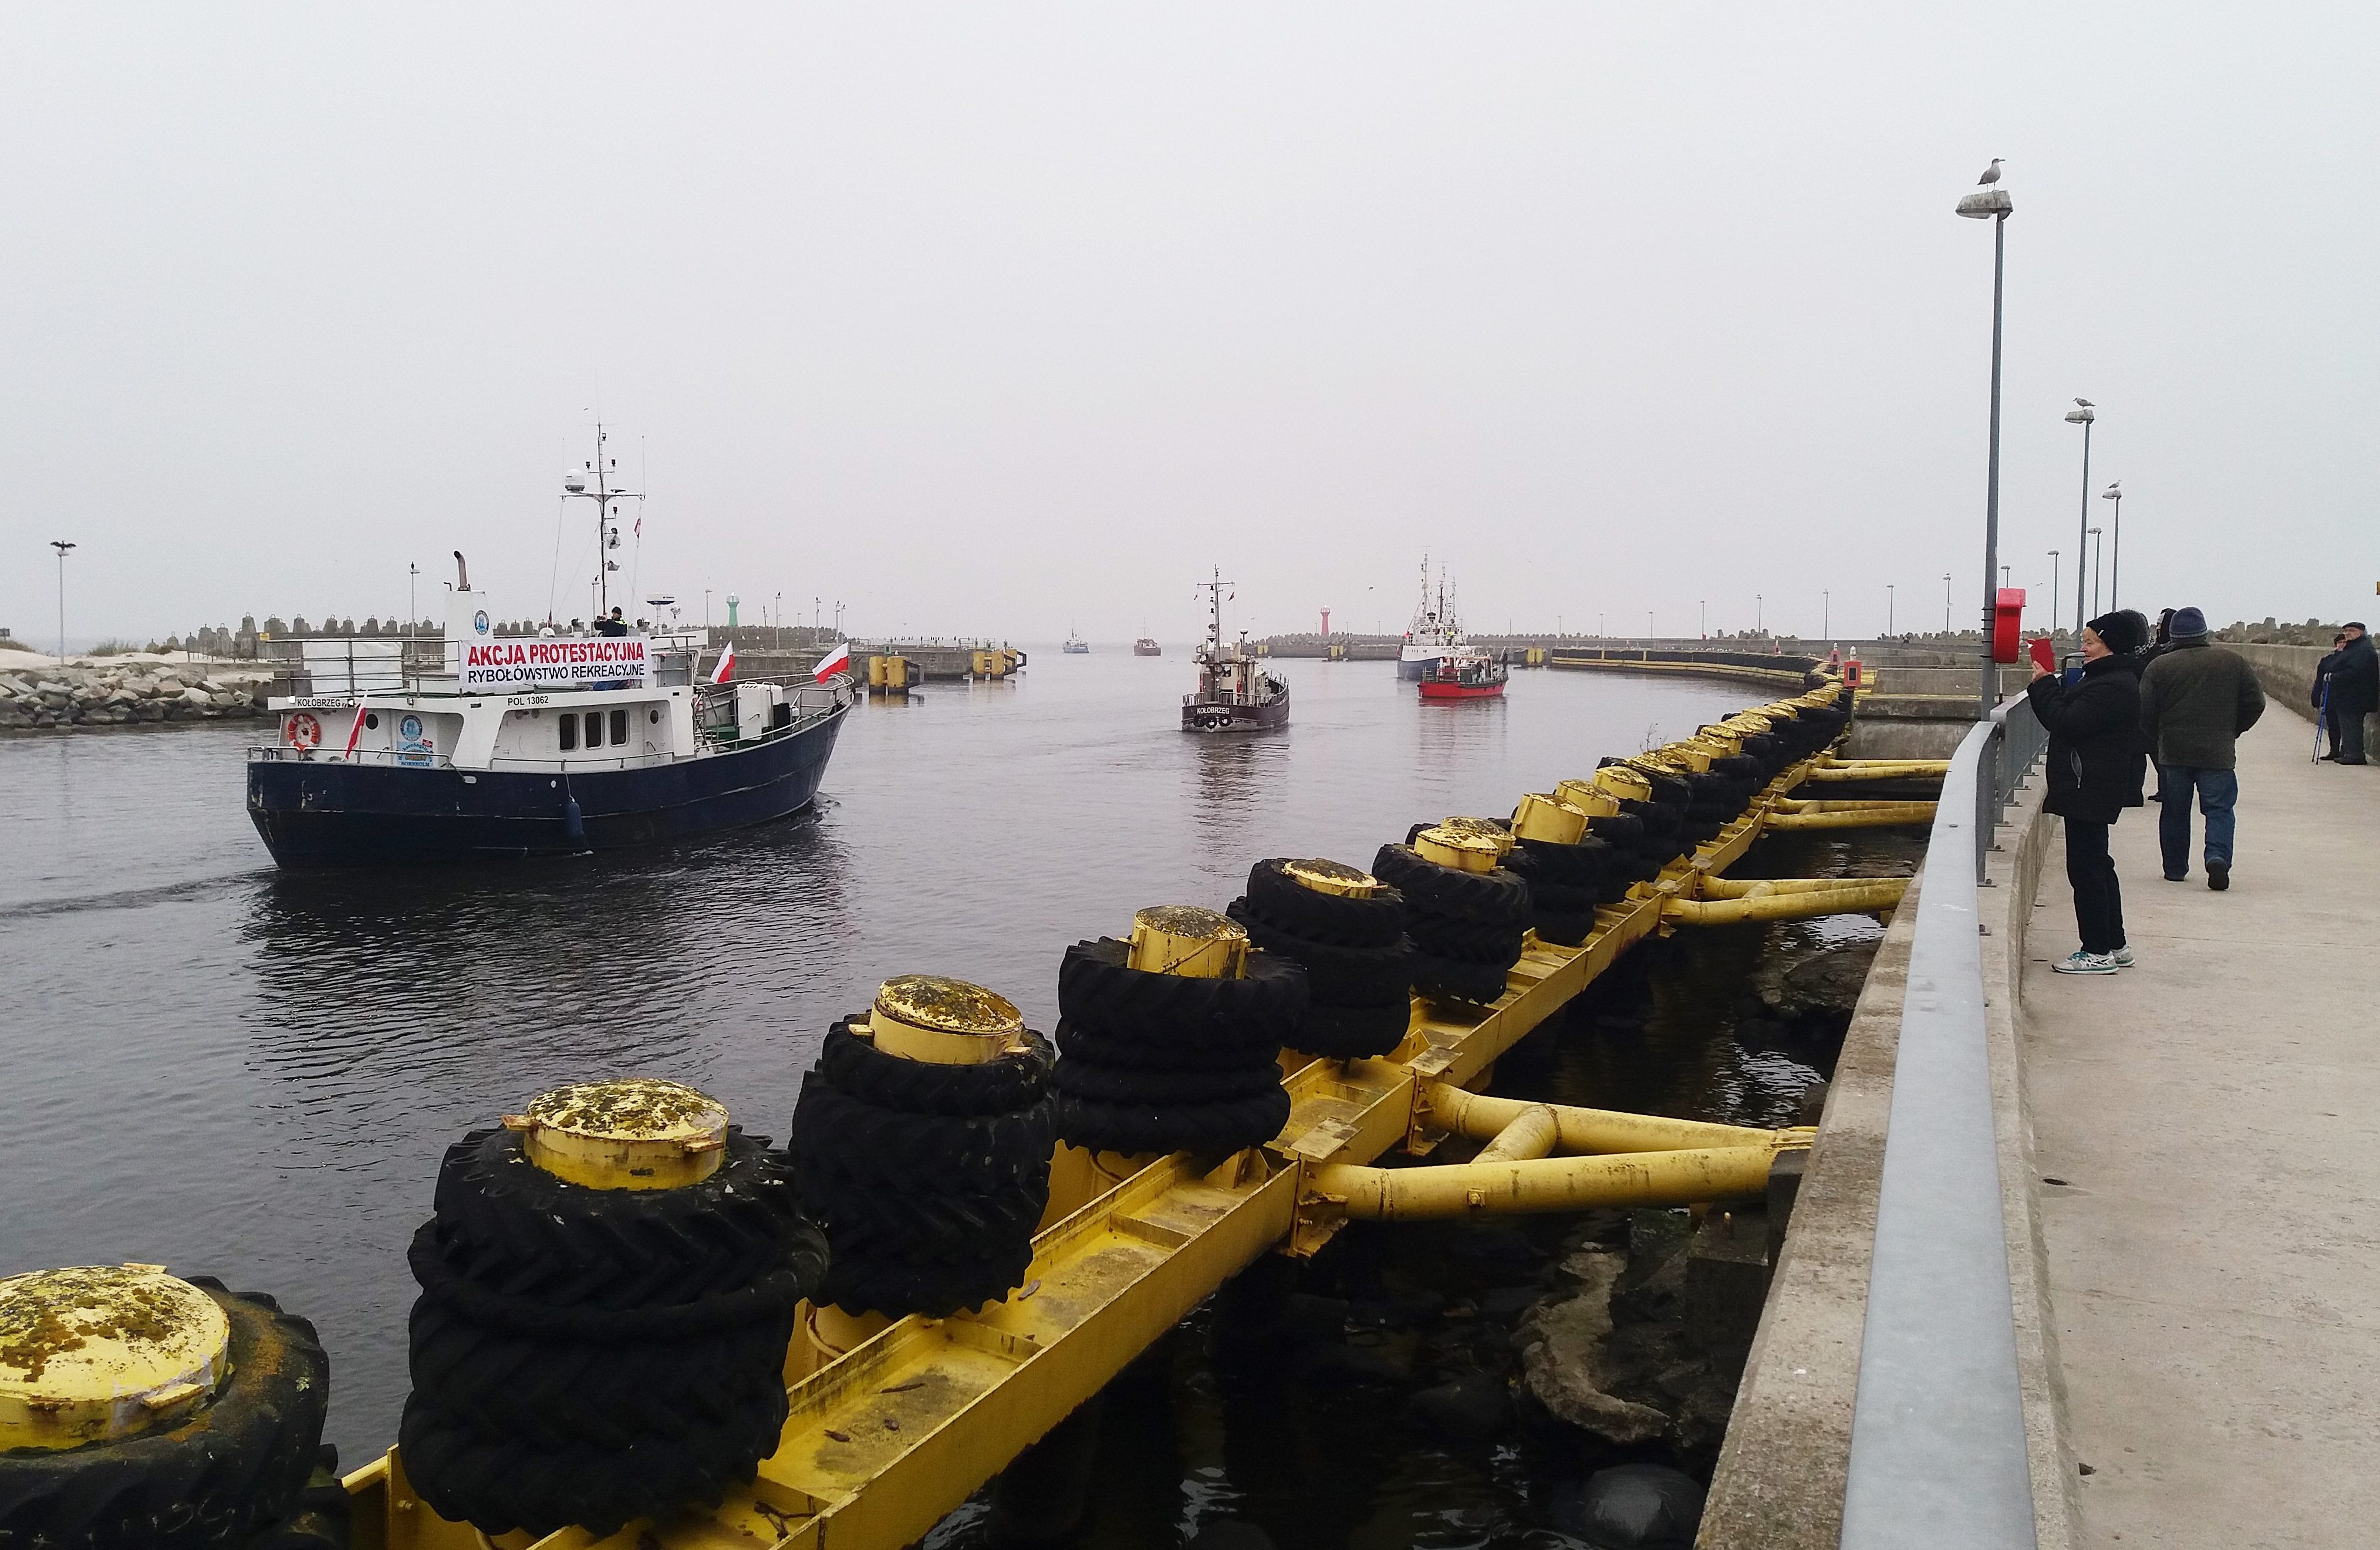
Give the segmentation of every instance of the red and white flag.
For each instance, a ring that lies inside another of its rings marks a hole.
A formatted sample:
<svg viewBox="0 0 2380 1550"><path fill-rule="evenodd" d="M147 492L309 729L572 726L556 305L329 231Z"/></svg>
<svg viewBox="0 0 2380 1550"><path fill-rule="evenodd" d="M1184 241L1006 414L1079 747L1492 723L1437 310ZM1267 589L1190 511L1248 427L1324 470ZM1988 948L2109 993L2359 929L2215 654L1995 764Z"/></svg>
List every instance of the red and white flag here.
<svg viewBox="0 0 2380 1550"><path fill-rule="evenodd" d="M710 682L716 684L731 682L735 660L735 651L732 639L725 647L710 675Z"/></svg>
<svg viewBox="0 0 2380 1550"><path fill-rule="evenodd" d="M354 720L346 747L346 756L351 759L356 753L358 745L361 732L364 728L367 708L359 702L356 708Z"/></svg>
<svg viewBox="0 0 2380 1550"><path fill-rule="evenodd" d="M851 660L849 643L844 642L833 647L813 668L813 676L816 681L823 683L835 674L848 672Z"/></svg>

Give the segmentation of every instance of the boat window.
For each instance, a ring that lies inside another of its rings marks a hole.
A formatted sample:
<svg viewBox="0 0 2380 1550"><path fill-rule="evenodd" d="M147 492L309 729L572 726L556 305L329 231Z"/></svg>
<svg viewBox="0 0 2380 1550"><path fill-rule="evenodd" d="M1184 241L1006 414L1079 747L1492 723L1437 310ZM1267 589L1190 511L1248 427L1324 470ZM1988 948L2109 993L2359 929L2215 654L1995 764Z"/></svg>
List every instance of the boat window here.
<svg viewBox="0 0 2380 1550"><path fill-rule="evenodd" d="M601 711L589 711L585 714L585 743L589 748L600 747L603 742L602 716Z"/></svg>
<svg viewBox="0 0 2380 1550"><path fill-rule="evenodd" d="M661 718L659 708L654 708L649 711L649 722L657 725Z"/></svg>
<svg viewBox="0 0 2380 1550"><path fill-rule="evenodd" d="M628 739L627 711L623 708L610 711L610 734L612 743L616 745L625 745Z"/></svg>
<svg viewBox="0 0 2380 1550"><path fill-rule="evenodd" d="M565 714L558 718L559 747L562 752L573 751L576 747L578 724L577 716Z"/></svg>

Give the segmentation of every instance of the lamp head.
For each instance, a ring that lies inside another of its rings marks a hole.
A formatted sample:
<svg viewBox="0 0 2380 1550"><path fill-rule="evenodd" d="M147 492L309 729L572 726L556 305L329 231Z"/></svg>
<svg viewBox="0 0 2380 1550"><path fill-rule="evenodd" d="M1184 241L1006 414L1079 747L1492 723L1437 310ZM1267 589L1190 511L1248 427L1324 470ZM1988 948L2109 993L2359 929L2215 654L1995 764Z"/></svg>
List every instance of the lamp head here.
<svg viewBox="0 0 2380 1550"><path fill-rule="evenodd" d="M2077 400L2078 406L2066 412L2064 418L2068 423L2085 424L2092 423L2095 418L2094 408Z"/></svg>

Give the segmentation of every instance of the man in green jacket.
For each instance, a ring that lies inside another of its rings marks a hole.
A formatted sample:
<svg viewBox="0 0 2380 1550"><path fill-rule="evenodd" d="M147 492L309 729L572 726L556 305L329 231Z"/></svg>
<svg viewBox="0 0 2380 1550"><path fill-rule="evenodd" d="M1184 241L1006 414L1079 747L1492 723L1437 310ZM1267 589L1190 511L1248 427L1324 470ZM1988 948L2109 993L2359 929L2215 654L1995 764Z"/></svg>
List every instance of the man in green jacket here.
<svg viewBox="0 0 2380 1550"><path fill-rule="evenodd" d="M2204 859L2210 890L2228 890L2235 832L2237 738L2255 723L2265 708L2265 696L2249 664L2236 654L2210 646L2206 621L2199 608L2182 608L2172 616L2170 651L2147 664L2141 684L2141 721L2160 772L2164 795L2159 823L2164 877L2177 882L2187 878L2192 823L2191 796L2194 790L2205 822Z"/></svg>

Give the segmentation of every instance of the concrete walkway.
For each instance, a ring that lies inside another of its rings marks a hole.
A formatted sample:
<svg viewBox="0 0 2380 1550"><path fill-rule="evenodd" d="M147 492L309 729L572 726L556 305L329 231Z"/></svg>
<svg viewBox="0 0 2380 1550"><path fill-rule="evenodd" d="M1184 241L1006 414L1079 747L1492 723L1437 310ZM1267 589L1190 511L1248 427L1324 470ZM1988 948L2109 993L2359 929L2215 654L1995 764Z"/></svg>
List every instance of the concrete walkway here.
<svg viewBox="0 0 2380 1550"><path fill-rule="evenodd" d="M2081 1463L2084 1544L2115 1546L2340 1546L2380 1544L2372 1482L2380 1466L2380 1060L2372 1015L2380 987L2373 924L2380 909L2380 769L2309 765L2312 726L2276 705L2240 745L2239 847L2229 892L2207 890L2196 846L2187 883L2161 881L2155 803L2117 825L2114 846L2136 966L2113 978L2054 975L2048 966L2076 943L2060 834L2046 858L2025 955L2019 1031L2033 1118L2054 1317L2067 1387L2070 1439Z"/></svg>

